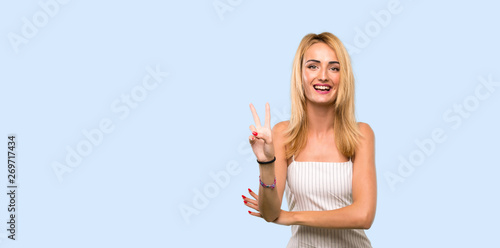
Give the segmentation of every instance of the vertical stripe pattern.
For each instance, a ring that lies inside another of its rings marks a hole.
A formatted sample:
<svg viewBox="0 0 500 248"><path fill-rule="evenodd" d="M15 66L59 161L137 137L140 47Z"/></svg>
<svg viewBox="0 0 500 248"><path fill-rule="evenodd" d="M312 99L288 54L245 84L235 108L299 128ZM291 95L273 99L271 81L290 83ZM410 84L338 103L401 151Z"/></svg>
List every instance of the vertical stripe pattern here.
<svg viewBox="0 0 500 248"><path fill-rule="evenodd" d="M342 162L298 162L293 159L292 163L288 167L285 191L288 204L289 211L321 211L338 209L352 204L352 161ZM363 229L336 229L320 228L298 225L291 225L292 236L286 248L327 248L339 247L346 248L353 247L360 248L371 247L371 244Z"/></svg>

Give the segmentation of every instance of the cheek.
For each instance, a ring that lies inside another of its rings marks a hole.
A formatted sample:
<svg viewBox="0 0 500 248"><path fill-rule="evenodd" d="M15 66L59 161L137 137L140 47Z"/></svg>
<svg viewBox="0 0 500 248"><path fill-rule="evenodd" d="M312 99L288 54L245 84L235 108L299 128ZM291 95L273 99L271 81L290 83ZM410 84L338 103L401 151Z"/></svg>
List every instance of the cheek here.
<svg viewBox="0 0 500 248"><path fill-rule="evenodd" d="M332 74L330 77L330 79L334 84L338 84L340 81L340 74L338 73L334 73L336 74Z"/></svg>
<svg viewBox="0 0 500 248"><path fill-rule="evenodd" d="M309 72L304 72L303 75L303 80L306 84L307 83L311 82L314 78L314 77L313 73Z"/></svg>

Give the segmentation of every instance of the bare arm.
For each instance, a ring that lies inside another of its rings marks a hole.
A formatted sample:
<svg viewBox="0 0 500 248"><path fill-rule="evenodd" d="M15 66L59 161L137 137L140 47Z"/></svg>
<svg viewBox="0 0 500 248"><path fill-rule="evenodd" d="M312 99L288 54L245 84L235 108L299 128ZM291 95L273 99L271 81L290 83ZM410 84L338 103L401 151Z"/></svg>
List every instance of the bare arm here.
<svg viewBox="0 0 500 248"><path fill-rule="evenodd" d="M275 163L269 164L259 165L261 178L264 183L269 185L273 183L275 176L276 178L276 187L273 189L264 187L259 184L259 194L258 203L262 217L268 222L272 222L278 218L281 212L281 207L284 190L286 182L287 170L287 160L285 156L284 137L283 132L286 127L286 122L280 122L273 127L272 132L273 141L276 159Z"/></svg>
<svg viewBox="0 0 500 248"><path fill-rule="evenodd" d="M359 123L359 127L363 137L360 140L359 146L356 150L353 160L353 171L352 188L353 204L336 210L320 211L305 211L287 212L287 218L290 218L290 224L295 225L302 225L314 227L347 229L345 228L360 229L369 229L373 222L375 216L377 192L375 162L375 158L374 135L373 131L369 125L365 123Z"/></svg>

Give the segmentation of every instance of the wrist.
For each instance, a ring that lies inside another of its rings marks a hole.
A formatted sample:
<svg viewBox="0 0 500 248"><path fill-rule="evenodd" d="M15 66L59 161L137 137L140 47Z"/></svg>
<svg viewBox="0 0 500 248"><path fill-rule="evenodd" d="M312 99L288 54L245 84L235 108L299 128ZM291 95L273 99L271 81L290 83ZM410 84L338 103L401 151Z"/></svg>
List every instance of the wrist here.
<svg viewBox="0 0 500 248"><path fill-rule="evenodd" d="M290 217L290 223L291 221L290 225L301 225L298 223L301 223L300 218L300 212L294 211L288 211L288 213Z"/></svg>
<svg viewBox="0 0 500 248"><path fill-rule="evenodd" d="M276 159L276 157L274 156L271 158L267 158L264 160L257 159L257 162L262 165L274 164L274 163Z"/></svg>

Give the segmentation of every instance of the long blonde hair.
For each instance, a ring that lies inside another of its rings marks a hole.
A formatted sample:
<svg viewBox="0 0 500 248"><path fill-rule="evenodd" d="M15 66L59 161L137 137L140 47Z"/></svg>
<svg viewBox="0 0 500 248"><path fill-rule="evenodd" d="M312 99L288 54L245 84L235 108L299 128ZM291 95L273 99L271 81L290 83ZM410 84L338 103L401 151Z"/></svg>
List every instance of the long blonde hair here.
<svg viewBox="0 0 500 248"><path fill-rule="evenodd" d="M328 32L324 32L320 34L309 34L304 37L300 43L294 58L292 67L291 86L291 118L286 132L287 138L285 144L287 148L286 155L286 159L299 152L305 147L307 140L307 128L308 124L306 112L306 100L303 88L302 75L304 55L308 48L314 44L320 42L327 44L336 54L340 64L340 81L336 99L333 104L335 107L334 131L336 146L343 155L349 158L353 156L361 134L358 128L355 117L354 106L354 77L349 55L341 41L334 35Z"/></svg>

